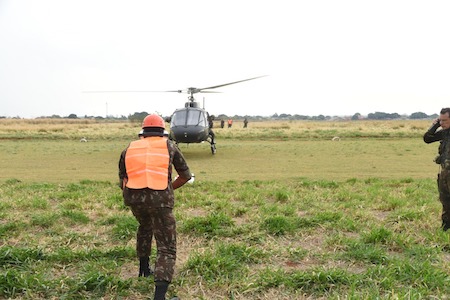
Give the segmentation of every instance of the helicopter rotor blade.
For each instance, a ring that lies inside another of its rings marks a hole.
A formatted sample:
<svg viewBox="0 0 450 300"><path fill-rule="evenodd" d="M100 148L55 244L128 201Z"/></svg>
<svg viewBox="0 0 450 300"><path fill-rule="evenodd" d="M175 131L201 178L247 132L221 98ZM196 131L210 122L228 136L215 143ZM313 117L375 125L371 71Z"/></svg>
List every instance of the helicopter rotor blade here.
<svg viewBox="0 0 450 300"><path fill-rule="evenodd" d="M191 97L193 94L200 93L219 93L221 92L207 91L205 90L213 89L230 85L239 83L264 77L269 76L267 75L262 75L264 76L260 76L242 80L228 83L219 85L202 88L197 88L191 87L185 90L179 90L157 91L152 91L142 90L138 91L134 90L128 91L121 90L111 91L82 91L82 93L154 93L169 92L184 93L191 94Z"/></svg>
<svg viewBox="0 0 450 300"><path fill-rule="evenodd" d="M162 92L160 91L82 91L82 93L141 93L158 92Z"/></svg>
<svg viewBox="0 0 450 300"><path fill-rule="evenodd" d="M183 90L171 90L167 91L160 91L163 92L170 92L183 93L187 93L187 91Z"/></svg>
<svg viewBox="0 0 450 300"><path fill-rule="evenodd" d="M158 91L135 91L137 90L129 91L122 90L120 91L82 91L82 93L164 93L168 92L179 93L190 93L193 91L185 90L176 90ZM196 89L193 93L197 93ZM202 93L205 93L209 91L206 91Z"/></svg>
<svg viewBox="0 0 450 300"><path fill-rule="evenodd" d="M260 76L247 79L242 80L229 83L219 85L208 87L197 89L201 92L204 93L204 91L203 90L219 88L220 87L226 86L234 84L251 80L257 79L262 77L266 77L268 75L262 75L264 76Z"/></svg>

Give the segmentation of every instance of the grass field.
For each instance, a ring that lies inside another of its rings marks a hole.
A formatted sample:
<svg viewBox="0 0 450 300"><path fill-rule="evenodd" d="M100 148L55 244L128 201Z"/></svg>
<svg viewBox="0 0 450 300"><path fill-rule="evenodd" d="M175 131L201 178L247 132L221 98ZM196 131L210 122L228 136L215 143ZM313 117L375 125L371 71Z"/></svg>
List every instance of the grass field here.
<svg viewBox="0 0 450 300"><path fill-rule="evenodd" d="M439 168L432 162L438 146L423 143L422 136L430 121L399 121L317 122L253 122L249 128L217 129L218 154L211 156L208 144L179 145L197 179L176 192L177 201L175 210L179 235L176 277L168 293L186 299L447 299L450 294L450 235L439 230L441 205L438 200L435 178ZM137 134L138 124L118 123L101 123L85 120L62 121L46 120L0 120L0 234L1 238L0 255L0 298L29 299L147 299L153 294L152 279L138 279L134 247L137 223L123 202L117 183L117 164L120 153ZM86 136L90 142L80 144L79 139ZM340 136L340 141L330 141L335 136Z"/></svg>

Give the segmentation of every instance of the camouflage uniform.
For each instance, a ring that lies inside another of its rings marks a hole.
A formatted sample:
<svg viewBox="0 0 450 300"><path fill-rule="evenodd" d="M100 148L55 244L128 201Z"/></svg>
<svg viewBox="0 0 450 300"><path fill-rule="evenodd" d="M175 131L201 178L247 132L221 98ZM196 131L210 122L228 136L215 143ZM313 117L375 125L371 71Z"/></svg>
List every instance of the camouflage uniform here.
<svg viewBox="0 0 450 300"><path fill-rule="evenodd" d="M434 161L441 166L441 170L438 176L437 181L439 193L439 198L441 203L443 207L442 216L442 226L444 230L448 230L450 227L450 129L436 131L440 126L439 122L430 127L430 129L425 133L423 138L426 143L430 143L440 141L439 154Z"/></svg>
<svg viewBox="0 0 450 300"><path fill-rule="evenodd" d="M164 281L171 282L173 277L176 255L176 222L172 210L174 206L174 194L172 184L172 167L173 165L179 175L185 178L191 178L191 174L188 166L183 156L178 148L172 141L168 140L168 150L170 158L169 166L168 187L166 190L160 191L147 188L143 189L135 189L123 188L124 203L131 208L133 214L139 222L139 226L137 234L136 252L138 257L149 257L151 252L152 235L154 236L157 244L157 256L155 272L155 281ZM120 156L119 165L119 170L120 186L123 187L123 181L127 176L125 162L125 157L127 149L125 149Z"/></svg>
<svg viewBox="0 0 450 300"><path fill-rule="evenodd" d="M209 136L211 139L211 144L215 144L215 134L213 130L212 129L214 125L212 117L208 114L207 121L208 119L209 132Z"/></svg>

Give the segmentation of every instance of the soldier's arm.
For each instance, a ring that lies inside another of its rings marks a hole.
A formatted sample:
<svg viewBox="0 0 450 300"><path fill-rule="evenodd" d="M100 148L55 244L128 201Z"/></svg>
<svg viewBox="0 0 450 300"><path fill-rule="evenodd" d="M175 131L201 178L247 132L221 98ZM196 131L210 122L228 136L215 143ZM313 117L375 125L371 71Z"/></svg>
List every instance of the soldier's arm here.
<svg viewBox="0 0 450 300"><path fill-rule="evenodd" d="M125 160L126 150L124 150L121 154L118 165L119 169L118 176L119 174L119 186L122 190L123 189L127 180L127 175L126 171Z"/></svg>
<svg viewBox="0 0 450 300"><path fill-rule="evenodd" d="M442 130L438 131L436 131L440 126L439 120L437 119L427 131L424 135L423 138L424 142L426 143L430 143L442 140L443 137Z"/></svg>
<svg viewBox="0 0 450 300"><path fill-rule="evenodd" d="M182 186L188 181L190 180L183 177L179 176L173 181L172 186L174 190Z"/></svg>
<svg viewBox="0 0 450 300"><path fill-rule="evenodd" d="M192 175L188 166L182 154L178 149L177 147L174 147L173 165L179 176L176 178L172 184L174 190L182 186L188 181L191 179Z"/></svg>

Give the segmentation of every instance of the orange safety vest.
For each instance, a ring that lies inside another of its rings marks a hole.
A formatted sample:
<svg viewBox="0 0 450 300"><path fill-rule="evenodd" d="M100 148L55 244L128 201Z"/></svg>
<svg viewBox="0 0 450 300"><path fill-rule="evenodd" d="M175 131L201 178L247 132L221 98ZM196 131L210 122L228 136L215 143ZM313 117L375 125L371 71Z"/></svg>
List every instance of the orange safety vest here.
<svg viewBox="0 0 450 300"><path fill-rule="evenodd" d="M131 142L127 150L125 157L125 164L127 172L128 180L126 183L127 188L136 189L149 188L155 190L164 190L168 188L169 164L170 158L166 138L156 137L150 137Z"/></svg>

